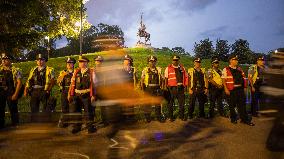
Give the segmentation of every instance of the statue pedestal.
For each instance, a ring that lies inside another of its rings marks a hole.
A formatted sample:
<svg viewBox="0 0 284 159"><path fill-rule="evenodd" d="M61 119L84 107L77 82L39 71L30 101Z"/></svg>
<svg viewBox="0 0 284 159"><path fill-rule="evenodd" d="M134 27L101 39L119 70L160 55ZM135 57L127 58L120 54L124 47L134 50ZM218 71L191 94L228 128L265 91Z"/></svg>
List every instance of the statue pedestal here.
<svg viewBox="0 0 284 159"><path fill-rule="evenodd" d="M151 44L137 43L135 46L135 48L145 48L152 49L153 47L152 48Z"/></svg>

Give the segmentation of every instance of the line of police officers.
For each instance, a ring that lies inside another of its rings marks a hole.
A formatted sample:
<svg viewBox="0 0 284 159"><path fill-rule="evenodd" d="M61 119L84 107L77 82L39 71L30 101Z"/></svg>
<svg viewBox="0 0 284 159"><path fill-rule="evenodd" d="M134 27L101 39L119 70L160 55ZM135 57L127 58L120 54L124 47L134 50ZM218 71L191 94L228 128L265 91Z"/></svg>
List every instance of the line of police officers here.
<svg viewBox="0 0 284 159"><path fill-rule="evenodd" d="M199 112L198 116L202 118L214 118L215 103L217 103L218 112L221 116L225 116L222 101L224 91L227 98L230 110L230 118L232 123L236 124L239 116L241 122L251 126L255 126L246 110L245 95L245 91L247 87L247 82L244 71L238 65L238 57L233 55L229 57L229 65L222 70L219 69L219 59L216 57L212 58L212 67L207 71L201 67L201 58L194 58L194 66L186 71L185 67L181 64L179 56L173 56L172 63L167 66L163 76L161 68L156 66L157 61L157 57L153 56L149 56L147 60L148 66L143 69L140 84L142 90L153 96L158 96L165 95L168 102L167 106L168 110L167 117L172 121L176 120L173 113L175 100L177 98L179 109L179 118L182 120L187 120L187 116L185 116L185 92L189 92L189 98L188 117L192 120L194 111L196 98L198 100L199 106ZM97 97L96 87L100 85L98 78L101 78L96 73L103 61L101 55L95 58L96 64L96 68L88 68L89 59L81 55L78 61L80 66L74 70L75 59L69 57L66 61L66 69L60 72L57 82L60 87L61 93L61 97L62 115L59 121L59 127L65 127L70 126L72 133L76 133L82 130L82 119L84 119L83 128L88 129L89 133L96 132L96 127L94 126L95 108L92 104L99 96ZM24 93L25 96L30 95L31 116L33 121L39 110L40 103L43 103L43 112L50 112L51 108L47 105L51 90L55 83L55 76L54 69L46 65L47 59L39 53L36 60L37 66L31 69L25 86ZM18 95L20 95L22 74L20 69L11 65L11 57L2 53L2 63L0 67L0 128L4 127L5 110L6 102L9 108L13 125L17 125L19 121L17 105ZM251 112L253 116L258 116L259 105L261 97L260 86L263 85L264 57L259 57L256 64L249 67L248 76L252 94L252 99ZM134 84L137 79L132 57L127 54L124 58L124 72ZM150 115L152 109L151 104L143 106L144 115L148 123L152 120ZM165 121L161 112L161 105L154 105L157 119L161 122ZM204 106L207 101L207 96L208 92L210 104L208 116L205 115ZM82 107L85 110L83 118L82 116ZM131 114L133 114L133 107L130 107ZM237 106L238 115L235 108Z"/></svg>

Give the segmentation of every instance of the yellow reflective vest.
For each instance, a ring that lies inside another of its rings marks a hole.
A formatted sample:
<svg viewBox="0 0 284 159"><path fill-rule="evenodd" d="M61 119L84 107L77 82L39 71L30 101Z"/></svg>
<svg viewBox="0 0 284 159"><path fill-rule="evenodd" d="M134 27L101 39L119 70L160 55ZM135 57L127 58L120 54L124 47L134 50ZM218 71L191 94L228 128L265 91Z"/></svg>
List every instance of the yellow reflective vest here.
<svg viewBox="0 0 284 159"><path fill-rule="evenodd" d="M13 78L14 85L16 88L17 82L17 75L19 72L21 76L22 72L20 68L17 68L13 66L11 67ZM0 70L3 70L3 65L0 65Z"/></svg>
<svg viewBox="0 0 284 159"><path fill-rule="evenodd" d="M190 78L191 86L190 84L191 87L190 88L194 87L193 86L193 80L194 68L190 68L188 69L188 73L190 77ZM206 81L205 68L201 68L201 71L204 75L204 81Z"/></svg>
<svg viewBox="0 0 284 159"><path fill-rule="evenodd" d="M148 86L149 82L149 74L147 73L149 68L150 67L145 67L143 70L145 73L144 83L146 87ZM157 71L158 71L159 81L159 85L161 85L161 68L160 67L156 67Z"/></svg>
<svg viewBox="0 0 284 159"><path fill-rule="evenodd" d="M211 68L212 69L208 69L208 74L209 72L212 73L212 80L214 81L219 85L223 85L221 76L216 70ZM218 70L221 72L222 72L220 69Z"/></svg>
<svg viewBox="0 0 284 159"><path fill-rule="evenodd" d="M52 80L51 76L55 77L54 76L54 69L51 67L46 66L46 73L45 78L46 76L46 82L44 88L44 90L47 90L50 84L51 78ZM27 80L26 85L27 88L31 87L29 83L31 82L29 82L33 76L34 72L38 67L37 65L36 67L32 68L29 74L29 76Z"/></svg>
<svg viewBox="0 0 284 159"><path fill-rule="evenodd" d="M250 66L249 70L253 70L254 72L254 74L252 76L252 83L253 81L252 85L255 83L258 77L258 74L257 65L253 64L255 65Z"/></svg>

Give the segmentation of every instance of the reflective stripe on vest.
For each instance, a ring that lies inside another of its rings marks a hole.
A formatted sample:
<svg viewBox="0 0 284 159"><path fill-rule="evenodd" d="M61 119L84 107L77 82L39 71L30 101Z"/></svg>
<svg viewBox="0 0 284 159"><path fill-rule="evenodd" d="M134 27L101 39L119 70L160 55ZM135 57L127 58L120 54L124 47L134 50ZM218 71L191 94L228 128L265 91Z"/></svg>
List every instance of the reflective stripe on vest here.
<svg viewBox="0 0 284 159"><path fill-rule="evenodd" d="M194 68L189 68L188 71L189 75L191 79L190 78L191 82L191 89L193 86L193 81L194 83L193 79L194 75L193 77L194 72ZM205 68L201 68L201 72L203 73L204 78L204 82L206 81L205 72ZM206 83L204 83L204 84L205 84Z"/></svg>
<svg viewBox="0 0 284 159"><path fill-rule="evenodd" d="M169 66L168 64L168 86L177 86L177 82L176 78L175 69L171 63ZM183 74L183 86L187 86L188 78L187 74L184 67L181 65L179 66L182 68Z"/></svg>
<svg viewBox="0 0 284 159"><path fill-rule="evenodd" d="M69 94L72 96L76 95L75 94L76 81L76 77L78 72L81 71L79 67L78 69L75 70L71 79L71 82L69 90ZM91 96L95 95L96 91L95 93L95 88L93 83L93 79L94 69L87 68L90 69L90 82L91 80L90 85L90 96L93 97Z"/></svg>
<svg viewBox="0 0 284 159"><path fill-rule="evenodd" d="M144 83L146 87L149 85L149 76L148 71L149 67L145 67L143 71L147 72L145 74L145 76ZM156 67L156 68L158 72L158 77L159 75L158 79L159 77L159 86L161 83L161 68L160 67Z"/></svg>
<svg viewBox="0 0 284 159"><path fill-rule="evenodd" d="M216 82L218 85L222 85L222 79L220 74L214 69L209 69L210 72L211 70L213 77L212 75L212 80ZM219 70L219 71L223 72L220 70Z"/></svg>
<svg viewBox="0 0 284 159"><path fill-rule="evenodd" d="M228 89L229 90L233 90L234 88L234 79L230 70L230 67L226 67L227 77L225 77L226 86ZM244 87L247 87L247 82L245 78L245 75L243 71L240 67L236 68L243 73L242 74L244 82Z"/></svg>
<svg viewBox="0 0 284 159"><path fill-rule="evenodd" d="M54 71L52 67L50 67L46 66L46 72L45 76L46 80L44 90L47 90L49 86L51 78L51 73L53 73L53 71ZM39 67L37 66L35 67L31 70L28 78L26 83L26 87L28 88L30 87L29 82L29 80L33 77L34 71Z"/></svg>

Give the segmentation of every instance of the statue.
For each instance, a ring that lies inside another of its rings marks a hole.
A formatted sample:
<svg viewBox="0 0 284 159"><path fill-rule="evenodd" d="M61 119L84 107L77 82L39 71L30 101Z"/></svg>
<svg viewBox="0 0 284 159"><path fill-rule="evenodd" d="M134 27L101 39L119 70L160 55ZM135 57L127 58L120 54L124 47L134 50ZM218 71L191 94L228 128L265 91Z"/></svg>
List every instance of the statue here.
<svg viewBox="0 0 284 159"><path fill-rule="evenodd" d="M146 30L146 28L145 24L143 24L142 16L143 14L142 12L141 17L140 24L140 28L138 30L137 36L139 36L139 42L138 40L137 44L152 45L151 44L147 44L148 41L150 41L150 32L149 34ZM141 38L143 37L145 38L144 41L146 42L141 42Z"/></svg>

